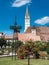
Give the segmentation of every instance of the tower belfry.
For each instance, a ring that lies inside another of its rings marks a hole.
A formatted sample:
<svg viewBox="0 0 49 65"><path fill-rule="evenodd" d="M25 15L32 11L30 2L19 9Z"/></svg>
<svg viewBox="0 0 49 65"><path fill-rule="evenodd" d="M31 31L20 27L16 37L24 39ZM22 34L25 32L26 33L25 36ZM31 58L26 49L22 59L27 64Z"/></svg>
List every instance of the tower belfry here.
<svg viewBox="0 0 49 65"><path fill-rule="evenodd" d="M24 33L29 26L30 28L30 17L28 9L28 6L26 6L26 10L25 19L25 26Z"/></svg>

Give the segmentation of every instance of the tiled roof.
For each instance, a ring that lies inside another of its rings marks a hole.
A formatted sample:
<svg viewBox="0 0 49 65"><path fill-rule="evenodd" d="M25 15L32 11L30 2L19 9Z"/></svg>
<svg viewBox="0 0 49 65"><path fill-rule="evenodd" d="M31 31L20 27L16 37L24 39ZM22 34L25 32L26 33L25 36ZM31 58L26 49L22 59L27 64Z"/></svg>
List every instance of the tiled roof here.
<svg viewBox="0 0 49 65"><path fill-rule="evenodd" d="M48 41L49 39L49 27L45 26L39 26L41 27L36 26L34 27L29 27L26 31L25 33L31 33L31 30L36 29L36 35L40 36L41 40L44 41Z"/></svg>
<svg viewBox="0 0 49 65"><path fill-rule="evenodd" d="M18 39L22 41L30 40L30 39L34 41L41 41L40 36L36 36L30 33L25 33L27 34L18 34Z"/></svg>
<svg viewBox="0 0 49 65"><path fill-rule="evenodd" d="M28 27L26 31L24 32L27 33L31 33L31 27Z"/></svg>
<svg viewBox="0 0 49 65"><path fill-rule="evenodd" d="M13 39L13 35L9 36L5 36L5 39Z"/></svg>

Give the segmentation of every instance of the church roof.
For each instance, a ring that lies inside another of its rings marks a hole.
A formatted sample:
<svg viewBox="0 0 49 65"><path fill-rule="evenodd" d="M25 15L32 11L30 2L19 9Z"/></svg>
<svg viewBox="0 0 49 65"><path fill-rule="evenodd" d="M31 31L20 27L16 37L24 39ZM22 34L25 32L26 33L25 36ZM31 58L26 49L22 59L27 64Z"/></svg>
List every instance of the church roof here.
<svg viewBox="0 0 49 65"><path fill-rule="evenodd" d="M27 33L32 33L31 30L35 29L36 31L36 35L40 36L41 40L44 41L49 41L49 27L47 26L34 26L36 27L31 26L33 27L28 27L26 31L24 32Z"/></svg>
<svg viewBox="0 0 49 65"><path fill-rule="evenodd" d="M40 36L34 35L31 33L25 33L27 34L23 33L25 34L18 34L18 38L19 40L24 42L29 40L36 41L41 41Z"/></svg>

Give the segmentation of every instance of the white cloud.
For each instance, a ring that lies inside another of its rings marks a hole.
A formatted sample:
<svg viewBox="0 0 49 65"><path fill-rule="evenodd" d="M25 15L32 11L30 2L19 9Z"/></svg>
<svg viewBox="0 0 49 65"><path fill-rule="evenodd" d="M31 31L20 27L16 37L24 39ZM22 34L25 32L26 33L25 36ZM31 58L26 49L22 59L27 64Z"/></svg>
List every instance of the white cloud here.
<svg viewBox="0 0 49 65"><path fill-rule="evenodd" d="M31 2L31 0L16 0L12 3L12 7L20 7L27 4Z"/></svg>
<svg viewBox="0 0 49 65"><path fill-rule="evenodd" d="M49 23L49 17L47 16L44 17L40 19L38 19L34 22L37 24L44 25L48 23Z"/></svg>

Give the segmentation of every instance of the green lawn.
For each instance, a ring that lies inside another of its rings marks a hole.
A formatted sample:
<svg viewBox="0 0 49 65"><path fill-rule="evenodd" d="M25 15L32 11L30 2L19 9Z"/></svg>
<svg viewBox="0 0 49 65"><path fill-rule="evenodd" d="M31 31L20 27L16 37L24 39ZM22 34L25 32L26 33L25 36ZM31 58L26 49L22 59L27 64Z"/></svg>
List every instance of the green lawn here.
<svg viewBox="0 0 49 65"><path fill-rule="evenodd" d="M27 64L27 59L23 59L23 60L18 59L15 61L14 59L13 61L11 57L7 57L5 58L0 58L0 65L27 65L28 63ZM49 60L36 59L31 59L30 61L30 65L49 65Z"/></svg>

